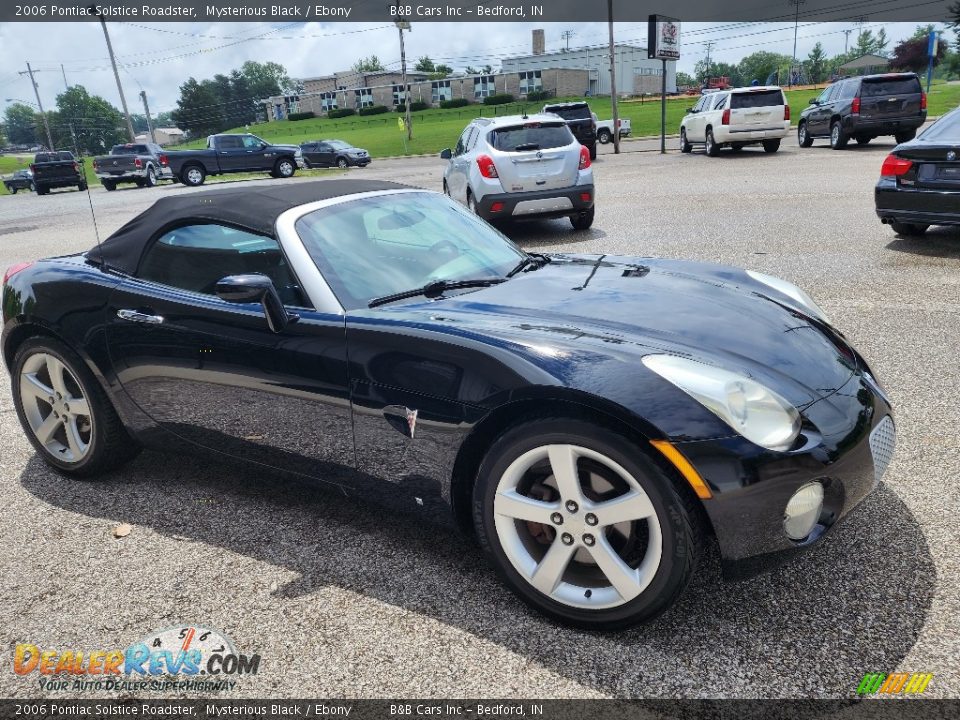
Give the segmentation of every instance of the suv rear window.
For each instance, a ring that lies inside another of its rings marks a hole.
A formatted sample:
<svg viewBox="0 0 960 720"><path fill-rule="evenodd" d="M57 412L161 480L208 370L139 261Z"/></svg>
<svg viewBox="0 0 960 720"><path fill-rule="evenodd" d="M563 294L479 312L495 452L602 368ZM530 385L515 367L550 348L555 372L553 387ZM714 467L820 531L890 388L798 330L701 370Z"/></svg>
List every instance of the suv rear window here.
<svg viewBox="0 0 960 720"><path fill-rule="evenodd" d="M771 90L753 91L745 93L735 93L731 94L731 109L738 109L778 106L785 104L783 95L781 90Z"/></svg>
<svg viewBox="0 0 960 720"><path fill-rule="evenodd" d="M149 148L145 145L140 144L136 145L126 144L116 145L111 149L110 154L114 155L129 154L150 154Z"/></svg>
<svg viewBox="0 0 960 720"><path fill-rule="evenodd" d="M861 94L864 97L874 97L892 95L917 94L921 94L921 86L918 77L905 77L903 78L887 78L863 79Z"/></svg>
<svg viewBox="0 0 960 720"><path fill-rule="evenodd" d="M492 131L489 140L491 145L494 149L506 152L521 152L547 149L567 146L573 142L574 138L568 127L564 124L529 123L525 125L499 128Z"/></svg>
<svg viewBox="0 0 960 720"><path fill-rule="evenodd" d="M554 113L567 120L593 119L588 105L584 105L568 107L546 107L545 112Z"/></svg>

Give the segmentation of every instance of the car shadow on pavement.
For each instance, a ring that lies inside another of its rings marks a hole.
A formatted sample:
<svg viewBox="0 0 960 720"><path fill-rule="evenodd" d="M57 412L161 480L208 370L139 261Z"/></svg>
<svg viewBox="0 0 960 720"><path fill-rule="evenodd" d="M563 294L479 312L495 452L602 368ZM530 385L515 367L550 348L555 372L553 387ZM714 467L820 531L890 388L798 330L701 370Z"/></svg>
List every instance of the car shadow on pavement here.
<svg viewBox="0 0 960 720"><path fill-rule="evenodd" d="M498 580L477 546L448 527L431 523L415 513L401 513L300 481L186 457L145 452L125 469L95 482L70 481L53 472L34 455L19 477L25 489L43 501L70 512L104 520L104 534L118 522L132 523L135 531L118 542L136 542L138 525L175 540L183 537L295 572L298 578L274 591L272 603L282 608L284 599L307 597L331 586L350 590L465 631L527 658L530 662L604 693L622 697L851 696L865 672L897 669L921 633L936 588L936 570L922 532L904 502L884 483L820 543L788 564L763 575L734 583L721 581L717 551L709 549L690 586L675 607L649 625L619 633L592 633L556 626L526 608ZM135 598L139 589L130 587L128 597Z"/></svg>
<svg viewBox="0 0 960 720"><path fill-rule="evenodd" d="M886 245L886 249L922 256L938 257L960 259L960 227L940 226L941 227L930 228L924 235L917 237L898 236Z"/></svg>

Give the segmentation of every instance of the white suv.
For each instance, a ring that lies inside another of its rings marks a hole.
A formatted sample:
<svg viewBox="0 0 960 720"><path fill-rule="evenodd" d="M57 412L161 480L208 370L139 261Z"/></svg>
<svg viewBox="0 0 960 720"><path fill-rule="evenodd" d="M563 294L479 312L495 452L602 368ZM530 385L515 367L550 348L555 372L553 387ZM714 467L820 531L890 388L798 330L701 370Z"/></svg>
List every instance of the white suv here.
<svg viewBox="0 0 960 720"><path fill-rule="evenodd" d="M564 121L554 114L477 118L465 128L454 150L444 149L439 156L449 161L444 173L443 189L446 194L467 205L473 212L489 221L534 218L568 217L575 230L586 230L594 220L594 184L589 150L578 142Z"/></svg>
<svg viewBox="0 0 960 720"><path fill-rule="evenodd" d="M747 145L761 143L766 153L774 153L779 149L781 141L790 132L790 109L781 88L777 86L751 86L703 95L695 106L689 109L680 126L680 152L690 153L694 144L703 144L707 155L714 158L722 147L729 146L738 151Z"/></svg>

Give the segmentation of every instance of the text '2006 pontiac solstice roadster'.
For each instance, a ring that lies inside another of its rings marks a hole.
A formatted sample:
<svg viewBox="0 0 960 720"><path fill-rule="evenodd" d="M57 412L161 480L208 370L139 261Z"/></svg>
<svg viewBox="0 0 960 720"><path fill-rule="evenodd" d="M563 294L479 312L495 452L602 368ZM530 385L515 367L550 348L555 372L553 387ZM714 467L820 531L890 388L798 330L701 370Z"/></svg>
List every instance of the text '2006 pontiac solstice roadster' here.
<svg viewBox="0 0 960 720"><path fill-rule="evenodd" d="M448 507L458 524L476 535L501 577L522 599L547 615L578 626L613 629L650 619L671 605L688 582L707 537L715 535L726 571L734 574L812 543L872 491L890 461L895 435L889 401L866 363L804 291L775 277L718 265L634 257L526 253L486 223L441 194L384 182L333 180L279 187L214 190L166 197L86 253L13 266L3 278L3 352L19 419L40 457L66 475L94 477L127 462L142 445L193 449L327 482L364 496L407 497L411 506Z"/></svg>

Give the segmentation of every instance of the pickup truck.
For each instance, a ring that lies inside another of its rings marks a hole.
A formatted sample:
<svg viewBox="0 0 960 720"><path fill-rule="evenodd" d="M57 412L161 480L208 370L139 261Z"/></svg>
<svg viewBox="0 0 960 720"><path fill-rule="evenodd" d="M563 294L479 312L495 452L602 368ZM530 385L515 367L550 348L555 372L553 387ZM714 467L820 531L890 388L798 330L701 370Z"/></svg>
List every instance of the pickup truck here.
<svg viewBox="0 0 960 720"><path fill-rule="evenodd" d="M160 146L153 143L128 143L114 146L108 155L93 158L93 169L106 191L113 191L119 183L134 183L139 187L153 187L162 179L174 180L174 176L169 167L167 158Z"/></svg>
<svg viewBox="0 0 960 720"><path fill-rule="evenodd" d="M597 133L597 140L601 143L606 144L612 142L613 138L613 120L596 121ZM619 117L620 137L622 138L631 135L631 120Z"/></svg>
<svg viewBox="0 0 960 720"><path fill-rule="evenodd" d="M188 186L198 186L203 184L207 176L231 173L264 171L276 178L289 178L303 162L301 149L295 145L273 145L252 134L220 134L208 136L206 149L196 150L170 151L166 153L170 169L175 177Z"/></svg>
<svg viewBox="0 0 960 720"><path fill-rule="evenodd" d="M87 190L87 183L79 162L75 158L72 152L68 151L37 152L34 161L30 166L33 177L34 187L37 195L47 195L52 188L71 186L75 186L81 191Z"/></svg>
<svg viewBox="0 0 960 720"><path fill-rule="evenodd" d="M591 160L596 159L597 128L595 119L588 104L582 100L573 102L555 103L544 105L543 112L556 114L564 120L580 144L588 148Z"/></svg>

